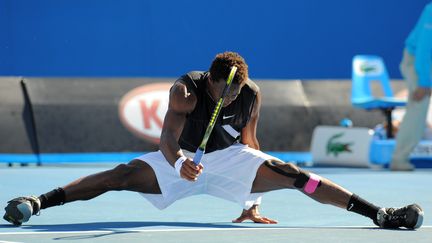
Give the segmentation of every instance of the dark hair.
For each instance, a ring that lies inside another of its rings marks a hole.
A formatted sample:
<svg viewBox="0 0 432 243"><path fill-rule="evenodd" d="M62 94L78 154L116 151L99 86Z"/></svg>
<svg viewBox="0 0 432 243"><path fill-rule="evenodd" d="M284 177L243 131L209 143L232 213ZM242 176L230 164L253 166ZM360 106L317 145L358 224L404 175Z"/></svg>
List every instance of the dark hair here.
<svg viewBox="0 0 432 243"><path fill-rule="evenodd" d="M248 67L245 61L238 53L234 52L225 52L223 53L217 54L211 65L210 70L210 75L213 82L218 82L221 80L226 80L231 70L232 65L237 67L237 71L232 82L237 84L241 84L247 81L248 77Z"/></svg>

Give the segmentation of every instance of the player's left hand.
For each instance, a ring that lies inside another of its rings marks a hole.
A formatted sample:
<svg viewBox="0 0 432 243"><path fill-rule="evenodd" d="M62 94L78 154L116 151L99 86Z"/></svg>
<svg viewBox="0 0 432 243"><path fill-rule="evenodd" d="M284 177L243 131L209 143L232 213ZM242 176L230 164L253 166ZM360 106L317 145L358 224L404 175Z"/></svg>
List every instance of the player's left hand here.
<svg viewBox="0 0 432 243"><path fill-rule="evenodd" d="M431 89L429 88L421 87L417 87L414 91L412 97L413 100L419 102L417 101L421 101L424 98L431 95Z"/></svg>
<svg viewBox="0 0 432 243"><path fill-rule="evenodd" d="M258 210L258 205L253 205L250 209L246 210L243 210L242 214L236 219L232 220L233 223L240 223L246 220L250 220L254 222L254 223L271 224L276 224L278 223L276 220L270 219L266 217L261 216Z"/></svg>

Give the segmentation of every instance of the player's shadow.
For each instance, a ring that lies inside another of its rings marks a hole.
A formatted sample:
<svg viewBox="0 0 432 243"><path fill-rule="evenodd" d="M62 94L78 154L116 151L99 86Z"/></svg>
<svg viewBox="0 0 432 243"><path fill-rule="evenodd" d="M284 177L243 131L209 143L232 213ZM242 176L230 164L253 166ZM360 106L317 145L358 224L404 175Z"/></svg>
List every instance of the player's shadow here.
<svg viewBox="0 0 432 243"><path fill-rule="evenodd" d="M85 223L63 224L41 225L30 225L14 226L10 224L0 224L0 228L20 228L27 231L36 232L59 232L78 231L82 232L89 231L119 231L136 232L157 229L160 227L173 229L196 228L217 228L221 229L226 228L235 228L239 229L246 228L268 228L266 227L275 228L296 228L300 229L309 228L317 229L336 228L331 226L293 226L269 224L256 224L252 222L244 222L241 224L235 224L226 222L212 223L182 222L135 221L120 221L118 222L91 222ZM338 226L339 229L380 229L377 227L373 226L367 227L369 226L362 227Z"/></svg>
<svg viewBox="0 0 432 243"><path fill-rule="evenodd" d="M47 231L90 231L117 230L124 229L132 232L134 228L140 228L138 230L145 230L146 227L176 227L199 228L244 228L249 226L234 225L229 223L206 223L184 222L163 222L141 221L133 221L129 222L96 222L86 223L66 224L44 225L23 225L22 228L40 232Z"/></svg>
<svg viewBox="0 0 432 243"><path fill-rule="evenodd" d="M151 227L158 227L181 228L247 228L248 226L235 225L228 223L204 223L182 222L140 222L99 222L85 223L67 224L45 225L24 225L20 227L24 230L30 230L36 232L54 232L65 232L77 233L79 234L60 237L56 237L52 240L78 240L96 238L122 234L138 233L141 231L145 231L147 227L150 229L159 229ZM12 225L0 225L0 228L12 228Z"/></svg>

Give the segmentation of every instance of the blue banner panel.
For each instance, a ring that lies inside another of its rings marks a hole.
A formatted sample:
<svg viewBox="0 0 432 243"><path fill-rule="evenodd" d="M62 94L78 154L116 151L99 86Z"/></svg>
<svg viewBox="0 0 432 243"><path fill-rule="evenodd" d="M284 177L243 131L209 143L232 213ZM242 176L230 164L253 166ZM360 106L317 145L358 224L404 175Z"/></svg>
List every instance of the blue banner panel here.
<svg viewBox="0 0 432 243"><path fill-rule="evenodd" d="M405 39L416 22L423 8L431 0L304 0L298 1L276 0L267 1L257 0L188 0L184 1L162 0L91 0L58 1L48 0L29 1L21 0L0 0L0 76L16 76L63 77L67 76L82 77L118 77L122 76L149 77L175 77L189 70L206 70L216 53L228 50L237 51L245 57L249 64L251 77L285 79L350 78L351 58L357 54L374 54L382 56L386 60L392 78L399 78L398 64L400 60Z"/></svg>

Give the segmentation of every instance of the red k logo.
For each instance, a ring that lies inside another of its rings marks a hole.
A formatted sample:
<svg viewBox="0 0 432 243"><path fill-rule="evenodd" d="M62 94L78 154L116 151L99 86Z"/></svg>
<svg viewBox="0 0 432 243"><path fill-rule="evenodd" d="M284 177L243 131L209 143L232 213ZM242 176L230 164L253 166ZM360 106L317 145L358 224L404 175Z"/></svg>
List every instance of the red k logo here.
<svg viewBox="0 0 432 243"><path fill-rule="evenodd" d="M125 95L120 102L119 111L120 118L124 126L133 133L138 136L154 143L159 143L163 122L168 107L169 89L172 84L170 83L155 83L142 86L134 89Z"/></svg>
<svg viewBox="0 0 432 243"><path fill-rule="evenodd" d="M150 121L152 120L156 123L158 127L162 128L163 123L161 119L158 117L157 112L158 107L159 109L160 100L153 100L150 106L150 107L151 108L147 107L147 103L146 100L140 100L141 110L145 129L150 129L151 127Z"/></svg>

